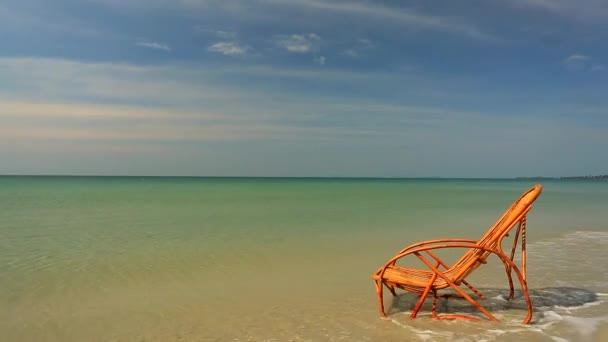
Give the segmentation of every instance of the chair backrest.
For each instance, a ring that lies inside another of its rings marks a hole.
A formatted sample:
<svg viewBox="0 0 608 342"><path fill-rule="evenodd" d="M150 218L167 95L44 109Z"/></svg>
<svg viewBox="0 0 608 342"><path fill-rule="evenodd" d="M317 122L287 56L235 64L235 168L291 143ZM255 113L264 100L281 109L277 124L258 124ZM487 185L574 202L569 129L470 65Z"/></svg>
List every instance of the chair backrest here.
<svg viewBox="0 0 608 342"><path fill-rule="evenodd" d="M532 204L542 191L542 186L539 184L532 187L523 194L518 200L513 203L492 227L478 240L477 244L485 247L502 250L500 245L504 237L508 234L510 230L524 219L526 215L532 208ZM458 283L478 267L483 264L491 253L480 249L471 249L462 257L456 262L452 268L454 281Z"/></svg>

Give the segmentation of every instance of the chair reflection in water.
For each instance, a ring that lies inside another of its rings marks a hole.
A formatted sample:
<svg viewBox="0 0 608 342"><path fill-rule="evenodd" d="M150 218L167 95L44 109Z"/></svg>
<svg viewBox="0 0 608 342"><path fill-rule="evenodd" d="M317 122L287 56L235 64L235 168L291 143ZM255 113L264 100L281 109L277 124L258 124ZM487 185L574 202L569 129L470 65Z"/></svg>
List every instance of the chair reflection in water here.
<svg viewBox="0 0 608 342"><path fill-rule="evenodd" d="M383 286L396 296L395 288L414 293L420 296L410 316L414 320L428 296L432 295L431 318L436 319L456 319L479 320L478 317L461 314L437 314L437 298L456 298L465 299L492 321L498 320L472 296L482 300L487 298L466 280L478 267L486 263L489 255L496 255L504 265L510 290L508 301L514 298L513 272L519 282L527 307L527 315L523 321L525 325L532 319L532 305L526 281L526 216L532 208L532 204L542 191L542 185L535 185L522 195L479 240L461 239L454 238L424 241L411 245L400 251L372 275L375 285L382 317L386 318L383 300ZM466 253L451 266L442 260L435 252L444 249L463 249ZM397 265L397 262L406 257L419 259L427 267L423 269L410 268ZM504 252L502 246L503 239L515 228L515 234L509 256ZM518 245L521 245L521 268L514 263L514 258ZM471 295L462 289L462 284L472 291ZM447 293L438 294L442 290L454 290Z"/></svg>

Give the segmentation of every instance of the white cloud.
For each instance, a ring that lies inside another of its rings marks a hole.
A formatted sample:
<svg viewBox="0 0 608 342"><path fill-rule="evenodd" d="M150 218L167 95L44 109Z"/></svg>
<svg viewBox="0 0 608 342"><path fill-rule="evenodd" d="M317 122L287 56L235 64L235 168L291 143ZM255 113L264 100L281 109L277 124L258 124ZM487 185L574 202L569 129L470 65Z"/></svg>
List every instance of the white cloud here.
<svg viewBox="0 0 608 342"><path fill-rule="evenodd" d="M243 56L247 54L247 52L250 48L246 46L242 46L235 42L223 41L225 42L218 42L209 46L208 51L230 56Z"/></svg>
<svg viewBox="0 0 608 342"><path fill-rule="evenodd" d="M564 60L564 62L569 63L577 62L581 62L585 61L589 59L589 57L581 54L576 53L578 54L575 54L571 55Z"/></svg>
<svg viewBox="0 0 608 342"><path fill-rule="evenodd" d="M589 59L589 57L585 55L577 53L576 53L569 56L563 60L563 64L567 70L583 70L587 68L587 62Z"/></svg>
<svg viewBox="0 0 608 342"><path fill-rule="evenodd" d="M324 56L320 56L315 58L315 62L316 62L320 65L325 65L326 61L326 57Z"/></svg>
<svg viewBox="0 0 608 342"><path fill-rule="evenodd" d="M306 34L280 35L274 36L275 43L279 46L290 52L295 53L305 53L318 50L321 39L317 34L313 33Z"/></svg>
<svg viewBox="0 0 608 342"><path fill-rule="evenodd" d="M136 43L137 46L149 48L154 49L163 50L168 52L172 49L166 44L158 42L148 41L142 41Z"/></svg>
<svg viewBox="0 0 608 342"><path fill-rule="evenodd" d="M576 70L580 71L584 70L593 71L602 71L606 70L606 66L602 64L596 63L592 63L592 57L578 53L576 53L569 56L563 60L563 63L566 68L570 70Z"/></svg>

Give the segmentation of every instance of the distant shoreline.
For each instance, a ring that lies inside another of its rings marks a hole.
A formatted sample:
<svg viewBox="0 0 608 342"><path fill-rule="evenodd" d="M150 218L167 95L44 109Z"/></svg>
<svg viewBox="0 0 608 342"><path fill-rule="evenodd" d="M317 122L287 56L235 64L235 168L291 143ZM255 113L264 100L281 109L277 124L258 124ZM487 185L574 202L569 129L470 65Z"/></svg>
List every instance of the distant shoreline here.
<svg viewBox="0 0 608 342"><path fill-rule="evenodd" d="M608 175L588 175L586 176L573 176L551 177L545 177L541 176L533 177L517 177L514 179L523 180L541 180L545 179L552 180L595 180L608 179Z"/></svg>
<svg viewBox="0 0 608 342"><path fill-rule="evenodd" d="M530 177L526 176L514 177L424 177L352 177L313 176L308 177L300 176L175 176L153 175L81 175L37 174L0 174L0 177L23 177L42 178L46 177L51 178L135 178L166 179L170 178L193 179L264 179L287 180L291 179L296 180L386 180L608 180L608 175L566 176L555 177L541 176L534 176Z"/></svg>

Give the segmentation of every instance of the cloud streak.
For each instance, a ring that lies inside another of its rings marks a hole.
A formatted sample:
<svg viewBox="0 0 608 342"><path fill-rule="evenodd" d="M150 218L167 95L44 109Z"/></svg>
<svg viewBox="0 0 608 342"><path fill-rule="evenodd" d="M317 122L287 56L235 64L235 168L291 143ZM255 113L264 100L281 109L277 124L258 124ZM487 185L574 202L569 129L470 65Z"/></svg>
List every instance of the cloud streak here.
<svg viewBox="0 0 608 342"><path fill-rule="evenodd" d="M374 44L368 39L364 38L359 38L352 47L341 52L341 54L348 57L355 58L360 57L361 54L367 50L374 48Z"/></svg>
<svg viewBox="0 0 608 342"><path fill-rule="evenodd" d="M570 70L579 70L577 71L585 70L594 72L599 71L603 71L607 68L603 64L595 63L591 62L592 58L588 56L579 53L575 53L565 58L562 62L565 67Z"/></svg>
<svg viewBox="0 0 608 342"><path fill-rule="evenodd" d="M161 50L168 52L170 52L171 48L166 44L158 42L150 41L141 41L136 43L136 46L148 48L152 49Z"/></svg>
<svg viewBox="0 0 608 342"><path fill-rule="evenodd" d="M2 136L17 139L32 139L37 136L50 139L161 140L209 140L285 139L290 140L326 140L359 137L401 135L403 125L435 124L452 121L454 113L436 109L414 107L356 104L345 104L351 102L333 95L325 100L320 97L311 102L307 96L297 96L276 92L271 100L267 98L268 91L247 88L228 91L217 85L209 86L216 82L206 71L190 67L166 66L143 66L84 63L47 59L0 59L0 79L10 79L13 93L4 92L0 99ZM349 83L353 76L375 77L334 71L295 71L290 69L264 68L244 68L230 71L234 74L268 78L272 71L280 78L288 77L306 81L323 79ZM131 105L116 105L117 99L128 99ZM377 125L378 115L383 115L387 124ZM27 97L33 90L37 94L34 102ZM439 119L421 122L422 116ZM150 101L164 101L156 105L151 108ZM168 127L166 133L160 133L164 126ZM216 70L223 76L227 70ZM110 104L102 104L110 96Z"/></svg>
<svg viewBox="0 0 608 342"><path fill-rule="evenodd" d="M577 1L563 0L510 0L511 3L517 6L544 11L554 14L558 14L570 19L584 20L589 19L604 19L608 17L608 7L604 0L581 0Z"/></svg>
<svg viewBox="0 0 608 342"><path fill-rule="evenodd" d="M333 140L345 136L374 134L373 131L358 129L333 127L299 126L245 115L238 116L185 112L177 110L156 110L143 107L129 106L40 103L35 104L0 100L0 105L3 109L3 113L0 117L0 136L2 140L97 140L120 141L199 141L290 140Z"/></svg>
<svg viewBox="0 0 608 342"><path fill-rule="evenodd" d="M321 41L321 37L314 33L310 33L306 34L278 35L274 37L275 44L289 52L294 53L306 53L318 50Z"/></svg>
<svg viewBox="0 0 608 342"><path fill-rule="evenodd" d="M389 20L403 25L426 29L437 30L446 33L456 34L479 40L494 41L499 40L491 34L483 32L473 25L457 22L447 18L422 14L411 10L396 9L377 4L372 4L361 2L349 2L351 1L340 2L313 0L266 0L267 3L277 4L290 7L294 6L316 10L330 11L348 15L353 15L384 20Z"/></svg>
<svg viewBox="0 0 608 342"><path fill-rule="evenodd" d="M249 47L240 45L237 42L224 41L218 42L213 44L209 46L207 50L211 52L222 54L228 56L245 56L250 49Z"/></svg>
<svg viewBox="0 0 608 342"><path fill-rule="evenodd" d="M577 126L576 120L561 120L558 114L563 103L573 101L574 97L562 96L559 106L544 108L544 113L537 114L523 106L510 113L495 109L473 111L450 105L450 99L478 104L493 94L487 88L471 97L471 89L481 89L481 85L471 85L460 80L438 79L412 73L405 79L397 73L377 72L359 72L335 69L330 66L301 68L237 64L217 67L185 63L144 65L84 62L39 58L0 58L0 135L4 145L16 146L33 141L99 142L104 144L124 142L143 143L153 142L166 146L183 143L215 142L239 147L234 152L252 144L294 144L298 150L321 144L367 147L372 146L419 148L436 158L445 157L447 151L466 159L477 149L490 156L491 147L502 151L513 142L513 137L508 134L493 136L484 132L519 132L522 149L531 138L534 144L545 146L536 150L539 154L551 150L547 141L557 143L571 127ZM601 146L602 126L597 124L603 117L597 117L589 131L580 130L578 146L592 140ZM407 89L409 99L388 99L382 96L393 87ZM578 53L563 57L570 60L594 61L590 55ZM346 87L357 94L326 91ZM588 117L573 104L566 112L575 112ZM314 88L306 92L291 91L304 88ZM493 145L482 148L476 145L486 145L491 140ZM432 141L421 148L420 141ZM538 127L542 127L542 135L537 135ZM18 150L14 147L7 152Z"/></svg>

